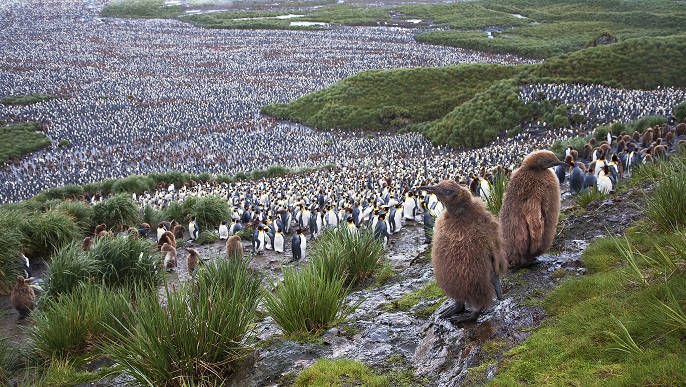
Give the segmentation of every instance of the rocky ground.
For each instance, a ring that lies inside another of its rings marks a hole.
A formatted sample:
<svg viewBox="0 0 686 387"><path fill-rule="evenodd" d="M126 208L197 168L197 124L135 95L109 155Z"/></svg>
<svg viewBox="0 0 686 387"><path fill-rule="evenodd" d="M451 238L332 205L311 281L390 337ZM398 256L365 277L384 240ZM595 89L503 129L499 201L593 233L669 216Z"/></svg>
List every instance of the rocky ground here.
<svg viewBox="0 0 686 387"><path fill-rule="evenodd" d="M618 193L605 200L592 202L584 211L574 204L573 198L563 195L563 209L556 239L550 253L539 257L541 263L528 269L510 272L503 277L504 300L498 302L475 323L458 326L437 318L438 312L451 303L441 298L422 300L409 311L388 311L387 306L404 295L423 287L433 280L429 245L425 243L421 224L411 222L393 237L386 253L395 275L380 286L372 281L349 294L349 302L361 304L346 322L328 331L317 342L297 342L282 338L278 328L268 316L257 322L255 353L234 376L232 383L237 386L264 386L289 385L297 374L321 357L357 359L378 371L386 373L399 382L403 380L414 385L471 385L483 382L495 374L505 352L521 343L546 316L539 301L562 281L586 273L581 264L581 252L592 240L609 232L620 234L632 223L643 215L641 210L644 194L652 187L638 187ZM289 265L290 253L278 254L268 251L252 258L251 267L264 273L267 281L280 278L282 265ZM27 321L17 324L16 318L3 298L3 334L18 342L26 338ZM179 248L179 269L167 277L171 283L184 282L190 279L185 267L186 249ZM218 242L204 246L185 245L198 249L203 257L215 259L224 253L223 243ZM88 385L123 385L129 378L120 377ZM422 311L440 302L439 309L428 316ZM246 254L250 251L248 242L243 242ZM308 258L296 265L307 264Z"/></svg>

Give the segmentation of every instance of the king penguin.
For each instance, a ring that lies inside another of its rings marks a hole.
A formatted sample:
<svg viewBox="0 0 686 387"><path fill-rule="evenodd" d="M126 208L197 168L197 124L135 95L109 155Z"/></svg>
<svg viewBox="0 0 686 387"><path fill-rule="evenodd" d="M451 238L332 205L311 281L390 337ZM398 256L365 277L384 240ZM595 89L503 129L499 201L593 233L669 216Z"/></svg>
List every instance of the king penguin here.
<svg viewBox="0 0 686 387"><path fill-rule="evenodd" d="M502 299L502 291L500 277L507 269L507 262L503 252L501 235L498 223L492 214L487 211L482 200L475 198L468 189L459 185L453 180L444 180L434 186L418 187L435 193L446 208L436 221L432 249L432 263L437 283L444 293L454 301L453 305L439 314L441 318L445 318L454 323L462 323L476 320L483 310L491 306L494 298Z"/></svg>
<svg viewBox="0 0 686 387"><path fill-rule="evenodd" d="M520 167L513 172L510 182L504 195L500 216L502 238L506 247L506 256L509 263L516 267L526 267L536 263L536 257L546 251L552 245L559 216L561 199L558 179L550 168L562 163L553 152L542 150L533 152L526 157Z"/></svg>
<svg viewBox="0 0 686 387"><path fill-rule="evenodd" d="M274 244L273 242L274 249L276 253L283 253L284 251L284 238L280 230L276 230L274 236Z"/></svg>

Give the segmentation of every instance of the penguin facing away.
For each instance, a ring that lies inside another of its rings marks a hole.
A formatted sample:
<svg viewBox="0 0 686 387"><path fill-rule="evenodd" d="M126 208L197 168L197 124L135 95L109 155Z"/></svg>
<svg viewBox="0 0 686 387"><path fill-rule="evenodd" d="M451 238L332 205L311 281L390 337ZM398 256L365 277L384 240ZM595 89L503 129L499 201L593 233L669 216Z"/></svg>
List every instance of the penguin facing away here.
<svg viewBox="0 0 686 387"><path fill-rule="evenodd" d="M449 319L452 323L461 323L475 321L483 311L491 306L494 298L502 299L502 290L499 276L507 271L507 262L503 252L502 241L498 223L492 214L486 210L483 201L473 196L470 191L453 180L444 180L434 186L424 186L418 188L433 191L444 204L445 209L436 221L434 231L432 253L432 262L437 283L444 293L455 302L451 307L440 313L440 317Z"/></svg>
<svg viewBox="0 0 686 387"><path fill-rule="evenodd" d="M226 244L226 253L229 258L235 257L240 258L242 257L243 249L240 237L236 235L233 235L227 239Z"/></svg>
<svg viewBox="0 0 686 387"><path fill-rule="evenodd" d="M553 241L559 216L561 199L558 180L555 174L549 169L562 163L553 152L543 150L533 152L524 159L521 167L514 171L504 196L500 216L502 238L506 248L506 256L509 263L515 267L526 267L536 263L536 257L549 249Z"/></svg>
<svg viewBox="0 0 686 387"><path fill-rule="evenodd" d="M25 279L21 276L17 276L17 282L10 295L10 302L12 306L19 314L18 319L24 319L35 307L35 294L33 288L28 284L35 279L32 277Z"/></svg>

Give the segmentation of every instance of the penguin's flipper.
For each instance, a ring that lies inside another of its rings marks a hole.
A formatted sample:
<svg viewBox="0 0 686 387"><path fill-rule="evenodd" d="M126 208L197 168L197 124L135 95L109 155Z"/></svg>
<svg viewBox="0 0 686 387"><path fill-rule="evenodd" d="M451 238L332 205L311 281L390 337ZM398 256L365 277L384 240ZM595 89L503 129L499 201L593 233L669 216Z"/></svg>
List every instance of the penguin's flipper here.
<svg viewBox="0 0 686 387"><path fill-rule="evenodd" d="M465 307L464 303L455 301L454 304L439 313L439 317L443 319L449 319L454 315L460 314L465 312Z"/></svg>
<svg viewBox="0 0 686 387"><path fill-rule="evenodd" d="M500 277L498 273L494 271L492 271L492 276L491 280L493 285L496 292L496 295L498 300L502 300L503 299L502 288Z"/></svg>

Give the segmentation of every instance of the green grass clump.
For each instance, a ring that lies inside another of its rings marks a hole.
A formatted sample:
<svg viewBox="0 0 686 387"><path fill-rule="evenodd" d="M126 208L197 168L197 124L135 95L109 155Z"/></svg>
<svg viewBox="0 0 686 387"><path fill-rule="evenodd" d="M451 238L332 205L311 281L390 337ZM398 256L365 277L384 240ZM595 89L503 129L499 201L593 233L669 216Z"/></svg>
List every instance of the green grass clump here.
<svg viewBox="0 0 686 387"><path fill-rule="evenodd" d="M118 0L107 3L102 9L101 16L106 17L133 18L174 18L183 14L184 7L180 5L175 5L165 6L163 0Z"/></svg>
<svg viewBox="0 0 686 387"><path fill-rule="evenodd" d="M121 225L126 225L133 226L137 225L140 219L140 211L137 203L127 194L122 193L113 196L102 202L95 205L93 208L94 213L93 217L96 224L105 223L109 229L119 230Z"/></svg>
<svg viewBox="0 0 686 387"><path fill-rule="evenodd" d="M125 288L115 290L99 285L82 283L68 294L63 295L59 299L51 298L43 300L44 304L33 315L34 325L30 331L31 338L37 352L44 358L66 358L90 349L96 344L112 333L105 328L106 325L114 325L117 319L126 322L131 315L130 300L131 289ZM122 331L129 325L119 326Z"/></svg>
<svg viewBox="0 0 686 387"><path fill-rule="evenodd" d="M155 181L150 176L132 175L124 178L116 179L111 188L111 193L116 194L122 193L127 194L135 193L137 194L141 194L145 191L154 191L156 186Z"/></svg>
<svg viewBox="0 0 686 387"><path fill-rule="evenodd" d="M47 285L46 296L53 298L58 298L71 292L83 283L102 283L109 287L125 287L138 286L144 289L151 289L162 283L162 273L159 267L159 255L155 250L154 243L150 241L131 237L116 237L106 236L98 239L94 245L88 252L84 252L78 243L68 245L58 251L48 265L49 275L46 281Z"/></svg>
<svg viewBox="0 0 686 387"><path fill-rule="evenodd" d="M150 240L131 237L113 237L107 236L99 239L95 245L89 250L88 255L100 269L101 280L108 286L119 286L140 285L147 289L151 289L161 284L163 275L159 269L159 256L155 250L155 244Z"/></svg>
<svg viewBox="0 0 686 387"><path fill-rule="evenodd" d="M367 366L360 362L347 359L341 359L331 360L324 358L320 358L311 366L299 373L293 386L312 386L331 387L336 386L341 387L355 385L361 386L380 387L389 386L389 381L387 377L375 373Z"/></svg>
<svg viewBox="0 0 686 387"><path fill-rule="evenodd" d="M31 258L41 258L46 259L63 246L81 238L81 230L72 217L61 211L55 210L48 210L47 212L41 213L29 213L21 225L21 230L26 238L25 250L27 255Z"/></svg>
<svg viewBox="0 0 686 387"><path fill-rule="evenodd" d="M435 308L434 309L438 307L442 301L446 299L446 298L442 291L438 286L435 280L432 280L423 287L412 292L406 294L399 299L393 301L385 306L386 310L390 312L405 311L409 311L422 300L437 300L434 304Z"/></svg>
<svg viewBox="0 0 686 387"><path fill-rule="evenodd" d="M0 338L0 383L7 384L15 371L17 371L21 366L21 359L19 351L15 347L8 343L7 338Z"/></svg>
<svg viewBox="0 0 686 387"><path fill-rule="evenodd" d="M593 187L594 188L583 190L581 191L574 196L575 203L581 207L585 209L589 204L597 200L603 200L609 196L597 190Z"/></svg>
<svg viewBox="0 0 686 387"><path fill-rule="evenodd" d="M327 230L313 247L312 256L312 264L319 267L331 278L344 278L344 285L355 285L372 276L382 263L383 253L383 245L380 240L375 239L373 233L367 230L362 230L359 235L354 235L342 227L336 230Z"/></svg>
<svg viewBox="0 0 686 387"><path fill-rule="evenodd" d="M109 375L111 370L107 367L103 368L96 372L91 372L78 370L79 360L52 358L40 371L35 380L32 380L32 386L38 387L67 386L81 385L89 383L96 383Z"/></svg>
<svg viewBox="0 0 686 387"><path fill-rule="evenodd" d="M219 237L218 234L208 230L203 230L205 231L200 232L196 242L200 245L204 245L213 243L217 241Z"/></svg>
<svg viewBox="0 0 686 387"><path fill-rule="evenodd" d="M28 153L50 146L51 142L44 133L40 132L41 127L40 123L34 122L25 124L16 124L0 126L0 141L3 145L0 151L0 164L5 163L11 159L19 157L24 154Z"/></svg>
<svg viewBox="0 0 686 387"><path fill-rule="evenodd" d="M97 278L97 274L100 269L99 263L94 260L85 252L81 248L79 243L74 242L61 248L52 258L48 263L48 275L46 281L45 298L59 298L61 295L69 293L76 288L82 283L86 283L92 278Z"/></svg>
<svg viewBox="0 0 686 387"><path fill-rule="evenodd" d="M19 273L18 257L21 252L21 246L23 234L17 230L0 226L0 294L9 294L16 283L16 277ZM2 220L0 216L0 225Z"/></svg>
<svg viewBox="0 0 686 387"><path fill-rule="evenodd" d="M30 95L15 95L3 97L0 102L5 105L16 105L23 106L28 105L39 102L51 100L59 98L60 97L56 95L44 94L34 94Z"/></svg>
<svg viewBox="0 0 686 387"><path fill-rule="evenodd" d="M193 207L192 214L196 216L197 223L201 230L211 230L219 226L222 220L230 219L231 214L228 202L224 199L218 196L208 196L197 199L197 201Z"/></svg>
<svg viewBox="0 0 686 387"><path fill-rule="evenodd" d="M139 300L137 307L130 305L126 315L132 316L132 328L121 330L129 324L123 320L107 328L114 338L101 346L102 350L120 364L121 370L132 376L141 384L164 385L199 385L205 383L216 384L232 374L238 362L249 354L250 350L244 344L252 326L256 308L260 298L259 278L249 273L246 261L224 260L213 270L208 266L202 270L211 275L211 270L221 271L220 278L232 278L228 284L208 275L204 277L199 271L197 284L187 286L173 292L166 288L167 306L163 307L159 304L156 294L139 294L135 297Z"/></svg>
<svg viewBox="0 0 686 387"><path fill-rule="evenodd" d="M646 214L659 228L665 231L671 231L686 228L686 194L686 159L680 157L672 162L672 166L657 178L655 188L651 195L646 195Z"/></svg>
<svg viewBox="0 0 686 387"><path fill-rule="evenodd" d="M300 269L283 267L284 280L276 284L274 293L265 292L264 305L270 315L285 334L298 338L316 335L342 321L357 307L346 305L345 300L347 290L344 284L344 279L339 277L332 278L321 266L310 264Z"/></svg>
<svg viewBox="0 0 686 387"><path fill-rule="evenodd" d="M82 201L72 201L68 200L59 202L55 205L54 209L70 216L75 222L84 235L93 229L93 216L94 214L93 207Z"/></svg>
<svg viewBox="0 0 686 387"><path fill-rule="evenodd" d="M499 174L494 177L492 182L490 186L490 195L485 202L487 210L492 214L497 217L502 207L503 200L506 189L509 182L509 178L503 174Z"/></svg>

